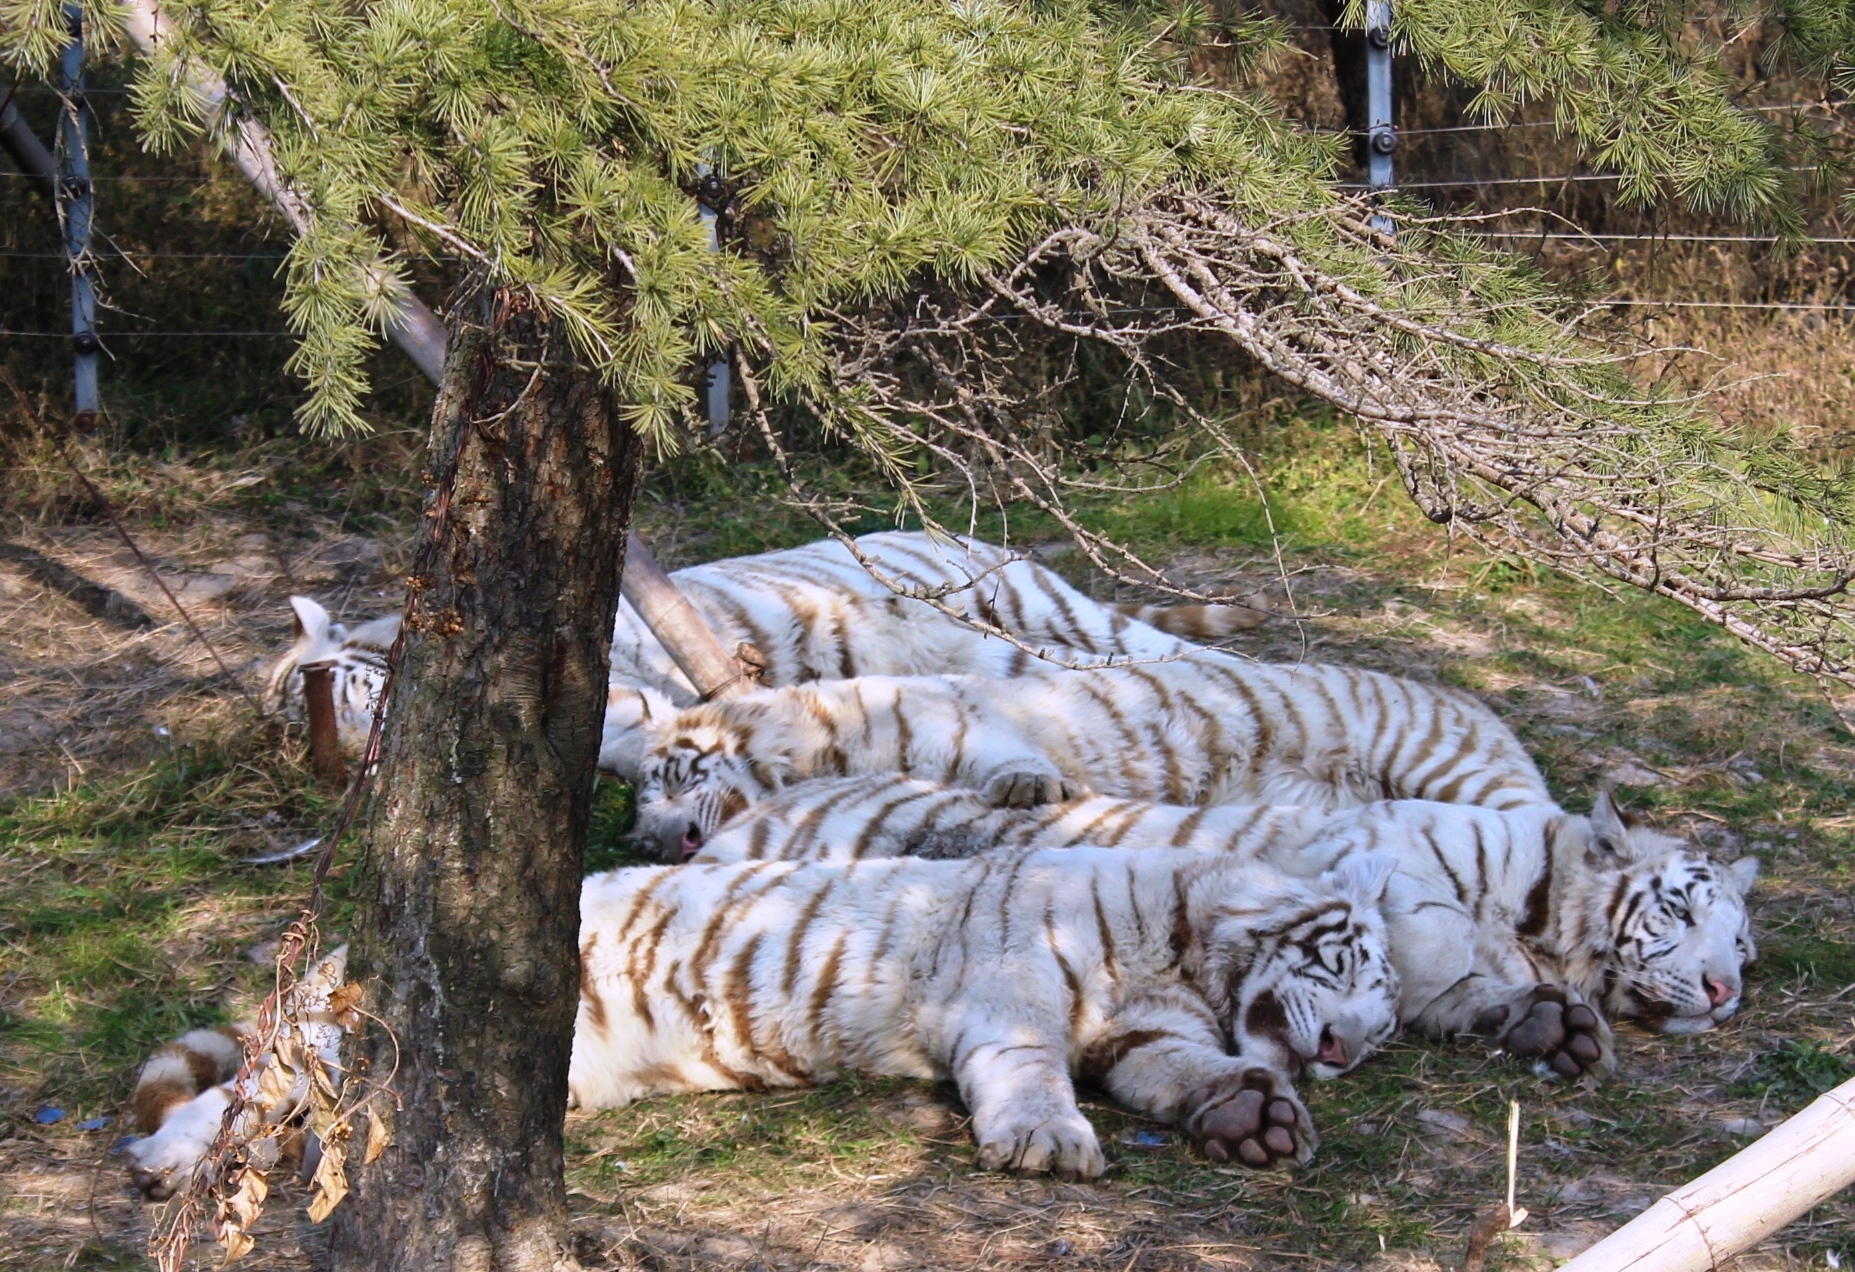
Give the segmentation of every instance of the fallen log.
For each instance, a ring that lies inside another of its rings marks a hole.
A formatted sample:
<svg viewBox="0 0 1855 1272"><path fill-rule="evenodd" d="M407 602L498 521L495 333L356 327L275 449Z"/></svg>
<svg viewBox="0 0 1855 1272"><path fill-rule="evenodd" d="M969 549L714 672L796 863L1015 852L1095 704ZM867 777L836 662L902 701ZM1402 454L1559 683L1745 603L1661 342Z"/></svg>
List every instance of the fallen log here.
<svg viewBox="0 0 1855 1272"><path fill-rule="evenodd" d="M1702 1272L1751 1247L1855 1181L1855 1079L1832 1090L1745 1149L1692 1182L1666 1195L1642 1214L1561 1267L1560 1272Z"/></svg>
<svg viewBox="0 0 1855 1272"><path fill-rule="evenodd" d="M622 579L623 594L701 695L712 699L752 685L754 667L725 650L710 628L665 573L642 538L634 531L630 537ZM307 230L312 213L282 177L275 162L268 130L259 121L233 111L230 91L225 81L208 67L195 64L186 68L190 84L222 122L231 124L223 139L236 166L299 235ZM443 322L408 289L397 285L390 292L397 316L386 333L435 385L441 380L447 335ZM140 53L152 56L164 36L165 20L154 0L126 0L125 30ZM392 279L383 268L381 278Z"/></svg>

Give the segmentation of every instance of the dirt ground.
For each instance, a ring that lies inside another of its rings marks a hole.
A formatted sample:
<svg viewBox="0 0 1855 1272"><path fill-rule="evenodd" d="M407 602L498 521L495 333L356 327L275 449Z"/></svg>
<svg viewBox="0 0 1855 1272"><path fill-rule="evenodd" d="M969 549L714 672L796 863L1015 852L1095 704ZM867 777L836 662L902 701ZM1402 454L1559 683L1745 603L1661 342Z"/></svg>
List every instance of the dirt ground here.
<svg viewBox="0 0 1855 1272"><path fill-rule="evenodd" d="M1242 640L1258 656L1352 662L1473 689L1516 726L1569 806L1584 808L1597 781L1611 781L1660 825L1692 834L1727 856L1756 851L1766 869L1754 901L1761 947L1740 1017L1714 1033L1674 1039L1621 1030L1622 1071L1605 1087L1565 1087L1480 1050L1399 1041L1343 1080L1305 1092L1325 1142L1312 1168L1260 1176L1190 1158L1175 1134L1097 1102L1089 1107L1113 1162L1103 1182L1080 1185L975 1173L963 1112L951 1090L917 1083L853 1081L817 1091L663 1099L568 1121L578 1255L589 1268L891 1270L1014 1267L1135 1272L1296 1268L1456 1268L1473 1211L1502 1197L1508 1099L1522 1106L1518 1200L1532 1216L1497 1245L1492 1267L1550 1267L1855 1072L1854 747L1807 685L1665 607L1451 552L1345 440L1272 473L1297 611ZM135 534L230 669L224 674L109 530L88 517L18 516L0 528L0 1025L0 1269L137 1267L156 1212L135 1200L114 1147L138 1056L180 1028L233 1015L251 1002L262 972L253 961L307 890L302 867L240 864L326 828L332 804L305 776L300 734L252 719L244 698L289 638L288 594L306 591L349 620L396 605L402 521L361 533L340 517L253 502L239 490L202 493L189 515L137 516ZM1247 530L1218 522L1192 495L1134 525L1183 577L1238 588L1270 581L1270 555ZM738 549L758 506L704 506L667 491L645 514L668 565ZM1733 1266L1747 1269L1835 1267L1855 1256L1855 1205L1817 1210ZM314 1269L323 1234L301 1217L302 1190L280 1189L245 1267Z"/></svg>

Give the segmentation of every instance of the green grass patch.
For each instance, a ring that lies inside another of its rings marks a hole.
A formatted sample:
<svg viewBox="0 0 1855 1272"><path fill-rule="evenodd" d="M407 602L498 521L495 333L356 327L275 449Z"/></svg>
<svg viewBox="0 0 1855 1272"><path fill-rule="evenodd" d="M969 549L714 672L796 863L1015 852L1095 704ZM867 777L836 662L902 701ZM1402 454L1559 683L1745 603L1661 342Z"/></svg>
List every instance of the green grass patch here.
<svg viewBox="0 0 1855 1272"><path fill-rule="evenodd" d="M264 970L242 958L241 944L266 936L273 921L291 915L307 890L306 866L241 867L236 858L261 846L256 831L321 824L329 802L288 764L260 762L264 738L247 736L177 749L127 776L84 783L52 797L18 799L0 806L0 937L5 976L0 983L0 1073L34 1105L45 1102L88 1113L107 1109L126 1092L135 1067L154 1046L189 1027L224 1020L228 991L259 980ZM337 880L330 923L346 921ZM33 1108L8 1107L3 1116L31 1115Z"/></svg>

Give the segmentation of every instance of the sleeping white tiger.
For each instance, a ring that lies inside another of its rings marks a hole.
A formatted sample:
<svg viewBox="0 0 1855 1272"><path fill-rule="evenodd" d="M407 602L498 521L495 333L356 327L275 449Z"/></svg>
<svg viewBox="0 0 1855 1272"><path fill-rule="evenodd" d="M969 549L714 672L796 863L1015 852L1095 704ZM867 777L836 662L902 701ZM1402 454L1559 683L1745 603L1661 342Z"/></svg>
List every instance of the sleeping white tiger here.
<svg viewBox="0 0 1855 1272"><path fill-rule="evenodd" d="M1261 860L1298 874L1320 873L1363 855L1387 854L1399 863L1383 903L1403 988L1402 1021L1429 1037L1481 1035L1515 1054L1534 1056L1564 1076L1610 1069L1614 1052L1606 1019L1632 1018L1663 1032L1700 1032L1733 1015L1741 1001L1743 965L1756 954L1745 898L1758 870L1750 856L1725 865L1680 840L1625 820L1607 794L1600 794L1589 819L1543 804L1502 811L1422 801L1385 802L1338 812L1280 806L1187 807L1097 798L1033 809L996 809L973 791L887 775L797 783L755 804L713 835L693 860L859 860L905 853L966 858L1001 844L1041 849L1100 842L1128 849L1182 849Z"/></svg>
<svg viewBox="0 0 1855 1272"><path fill-rule="evenodd" d="M670 575L728 650L749 642L765 662L764 683L782 685L859 675L964 673L1008 678L1045 663L1009 642L950 618L922 601L897 596L875 578L835 539L802 547L687 567ZM945 593L939 600L967 617L1007 631L1064 663L1113 657L1164 658L1256 625L1267 617L1267 602L1258 595L1242 606L1103 604L1083 595L1050 569L1004 548L971 539L943 541L918 532L887 532L860 537L858 548L906 585ZM347 631L313 600L295 596L296 642L273 666L266 689L270 701L301 717L301 664L328 659L336 667L338 719L344 746L357 751L365 741L388 650L398 630L399 616L387 615ZM612 683L647 687L682 705L693 704L699 696L628 602L620 600L611 651Z"/></svg>
<svg viewBox="0 0 1855 1272"><path fill-rule="evenodd" d="M1388 798L1416 798L1508 808L1552 801L1542 777L1519 741L1491 711L1467 695L1369 671L1326 665L1257 665L1220 652L1199 650L1162 663L1030 674L1006 682L970 677L872 677L763 690L665 715L649 710L645 753L637 760L640 832L670 860L694 850L722 823L789 781L822 776L892 772L980 790L997 804L1029 805L1092 793L1175 804L1278 803L1333 808ZM619 694L608 714L608 724L638 697Z"/></svg>
<svg viewBox="0 0 1855 1272"><path fill-rule="evenodd" d="M1318 1139L1291 1078L1338 1076L1396 1030L1398 987L1378 906L1392 863L1363 856L1322 877L1296 880L1235 856L1089 849L991 854L977 860L619 869L586 879L582 899L582 988L568 1083L579 1107L610 1107L652 1094L812 1084L846 1070L956 1081L973 1118L980 1167L1095 1177L1105 1166L1098 1140L1076 1103L1076 1079L1100 1086L1132 1109L1179 1124L1209 1159L1258 1166L1311 1157ZM169 1105L166 1125L130 1147L138 1184L150 1196L177 1188L209 1146L218 1121ZM187 1039L151 1061L143 1082L168 1078Z"/></svg>
<svg viewBox="0 0 1855 1272"><path fill-rule="evenodd" d="M1515 1054L1534 1056L1564 1077L1611 1070L1615 1057L1607 1019L1634 1019L1652 1029L1672 1033L1704 1032L1735 1014L1743 998L1743 966L1757 955L1746 900L1759 866L1751 856L1723 864L1679 839L1624 820L1607 793L1600 795L1588 819L1549 806L1497 811L1405 801L1341 813L1315 839L1269 860L1300 873L1323 872L1356 857L1394 853L1399 863L1384 902L1395 958L1404 977L1403 1019L1428 1037L1483 1036Z"/></svg>
<svg viewBox="0 0 1855 1272"><path fill-rule="evenodd" d="M875 578L834 538L800 547L687 567L670 575L728 649L747 641L766 659L765 684L780 685L871 675L969 674L1010 678L1045 663L1008 642L960 623L922 602L898 596ZM1060 659L1085 662L1109 657L1164 658L1255 626L1268 616L1266 601L1253 596L1245 606L1105 604L1085 596L1053 571L1013 550L969 538L943 539L921 532L891 531L860 536L857 548L902 584L944 594L937 599L963 616L1009 632ZM614 678L655 687L683 706L699 697L636 614L623 605L613 645Z"/></svg>
<svg viewBox="0 0 1855 1272"><path fill-rule="evenodd" d="M845 1069L956 1082L973 1118L981 1166L1096 1176L1104 1165L1094 1133L1075 1105L1074 1079L1093 1081L1129 1107L1183 1125L1211 1158L1257 1165L1313 1153L1314 1131L1288 1080L1297 1072L1328 1078L1348 1069L1396 1028L1397 985L1376 908L1390 862L1363 858L1323 877L1297 882L1242 859L1084 848L1065 852L1000 852L970 861L893 860L844 864L751 864L622 870L588 880L583 902L583 988L569 1085L580 1105L599 1108L662 1092L802 1085Z"/></svg>

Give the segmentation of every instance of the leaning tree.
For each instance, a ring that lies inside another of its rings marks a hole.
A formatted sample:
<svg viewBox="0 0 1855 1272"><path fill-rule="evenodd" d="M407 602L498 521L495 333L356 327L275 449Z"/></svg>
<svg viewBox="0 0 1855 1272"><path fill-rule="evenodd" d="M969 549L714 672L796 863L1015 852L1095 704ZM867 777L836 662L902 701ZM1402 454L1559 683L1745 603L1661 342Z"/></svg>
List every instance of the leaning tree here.
<svg viewBox="0 0 1855 1272"><path fill-rule="evenodd" d="M1267 20L1210 21L1201 9L993 0L163 0L164 40L134 75L135 116L150 146L170 147L253 120L268 127L299 232L284 269L310 430L358 429L362 363L408 280L404 253L423 253L450 271L449 352L427 452L430 489L355 887L358 1047L348 1093L365 1092L364 1116L329 1103L322 1197L336 1198L336 1268L530 1269L569 1266L561 1120L576 987L578 886L624 535L644 458L678 446L704 364L732 359L748 426L827 525L835 507L803 486L795 438L827 436L860 451L912 501L924 455L1063 518L1105 569L1163 584L1160 572L1073 519L1066 498L1078 479L1049 421L1054 367L1096 350L1202 447L1229 444L1177 360L1235 353L1353 415L1388 440L1408 490L1427 514L1502 549L1664 594L1811 672L1850 678L1848 487L1769 441L1732 436L1698 409L1637 384L1627 355L1582 340L1577 313L1526 268L1402 207L1396 236L1331 185L1337 154L1243 86L1281 37ZM1620 168L1633 197L1673 196L1787 223L1786 158L1769 127L1734 109L1710 48L1684 34L1678 7L1597 8L1567 0L1436 0L1399 6L1397 39L1440 69L1474 81L1490 113L1543 97L1595 161ZM58 0L0 0L0 55L42 74L66 38ZM261 1197L251 1159L225 1215L232 1231ZM232 114L207 107L200 67L233 85ZM104 52L117 14L95 0L86 30Z"/></svg>

